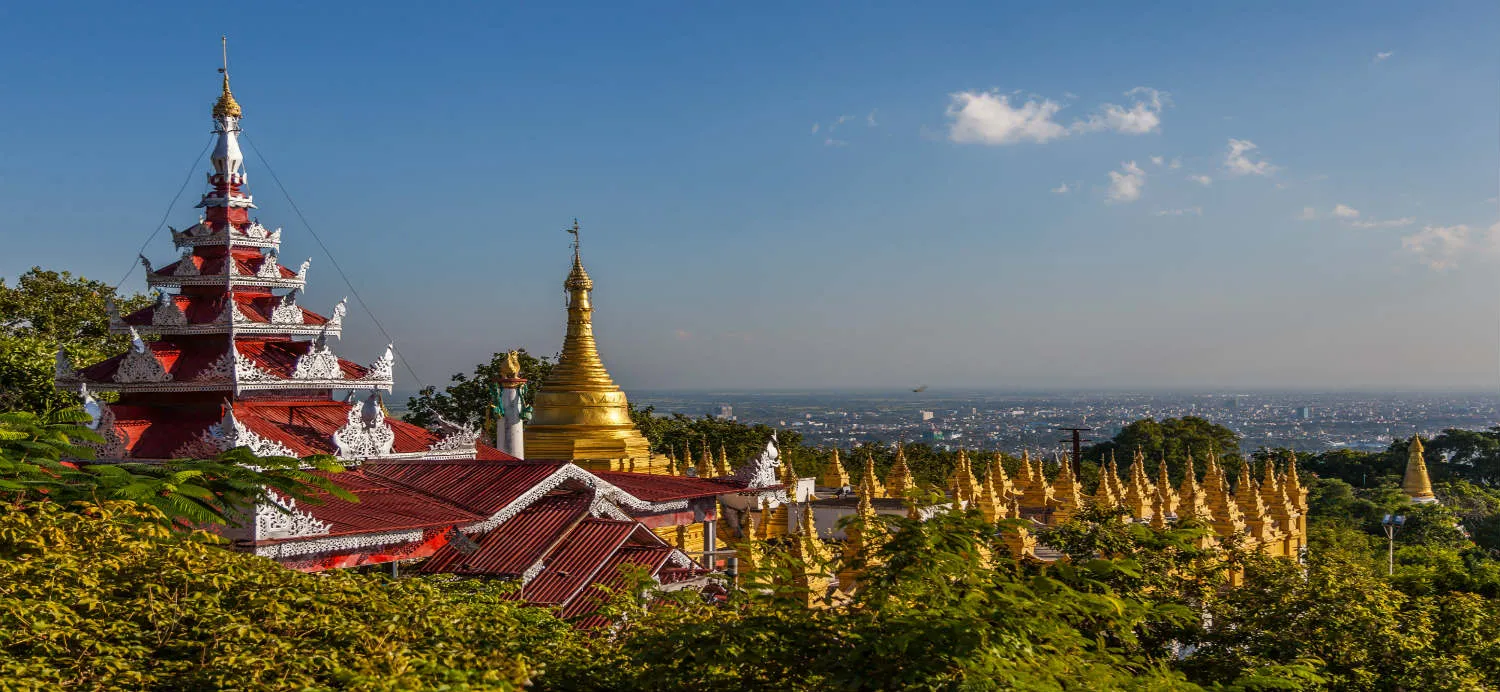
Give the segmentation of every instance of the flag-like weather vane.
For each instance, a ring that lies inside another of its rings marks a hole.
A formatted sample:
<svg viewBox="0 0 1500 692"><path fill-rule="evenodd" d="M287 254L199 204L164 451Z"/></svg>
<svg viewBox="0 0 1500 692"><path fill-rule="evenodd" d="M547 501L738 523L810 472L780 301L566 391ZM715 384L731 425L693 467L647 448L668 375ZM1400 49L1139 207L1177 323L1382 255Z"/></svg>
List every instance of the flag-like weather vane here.
<svg viewBox="0 0 1500 692"><path fill-rule="evenodd" d="M568 233L573 236L572 246L576 253L580 248L580 227L577 218L575 218L571 227L563 229Z"/></svg>

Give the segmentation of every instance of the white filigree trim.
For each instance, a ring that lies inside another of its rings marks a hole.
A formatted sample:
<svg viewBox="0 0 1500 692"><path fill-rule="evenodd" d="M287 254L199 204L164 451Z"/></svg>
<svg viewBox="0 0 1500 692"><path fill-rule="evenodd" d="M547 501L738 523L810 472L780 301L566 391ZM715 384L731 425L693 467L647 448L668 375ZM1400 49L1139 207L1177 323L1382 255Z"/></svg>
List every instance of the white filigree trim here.
<svg viewBox="0 0 1500 692"><path fill-rule="evenodd" d="M152 326L165 326L180 327L188 324L188 318L170 294L164 292L159 294L159 298L153 309L151 321Z"/></svg>
<svg viewBox="0 0 1500 692"><path fill-rule="evenodd" d="M668 555L667 561L681 568L688 568L693 566L693 561L682 551L674 548Z"/></svg>
<svg viewBox="0 0 1500 692"><path fill-rule="evenodd" d="M232 406L226 404L224 416L220 423L211 425L200 433L197 438L186 443L173 452L174 456L181 458L210 458L224 451L243 446L258 456L273 456L298 457L296 453L281 443L265 438L251 431L235 417Z"/></svg>
<svg viewBox="0 0 1500 692"><path fill-rule="evenodd" d="M746 488L750 489L779 484L777 470L781 465L777 440L774 433L762 453L754 459L738 468L732 477L734 481L745 484Z"/></svg>
<svg viewBox="0 0 1500 692"><path fill-rule="evenodd" d="M393 382L394 349L392 344L388 344L387 348L382 356L368 367L367 374L361 380L371 382Z"/></svg>
<svg viewBox="0 0 1500 692"><path fill-rule="evenodd" d="M328 523L319 520L307 513L297 509L295 500L290 498L282 498L272 492L273 502L257 503L255 510L255 540L265 540L316 537L326 535L330 528Z"/></svg>
<svg viewBox="0 0 1500 692"><path fill-rule="evenodd" d="M628 521L633 520L630 516L602 495L596 492L594 497L590 505L590 515L596 517L606 517L612 519Z"/></svg>
<svg viewBox="0 0 1500 692"><path fill-rule="evenodd" d="M200 273L197 265L194 261L194 253L190 250L186 250L182 254L173 273L174 276L195 276Z"/></svg>
<svg viewBox="0 0 1500 692"><path fill-rule="evenodd" d="M256 546L255 555L274 559L322 553L346 552L370 547L420 542L424 537L424 532L420 530L354 535L295 541L270 545Z"/></svg>
<svg viewBox="0 0 1500 692"><path fill-rule="evenodd" d="M391 454L395 436L394 431L386 421L383 409L373 393L363 404L350 407L346 424L333 433L332 441L341 459L366 459L384 457Z"/></svg>
<svg viewBox="0 0 1500 692"><path fill-rule="evenodd" d="M302 262L296 275L297 281L305 282L309 268L310 268L311 259L309 258Z"/></svg>
<svg viewBox="0 0 1500 692"><path fill-rule="evenodd" d="M475 443L481 432L471 426L454 424L439 418L440 422L448 433L432 445L428 450L435 451L460 451L471 452L475 451Z"/></svg>
<svg viewBox="0 0 1500 692"><path fill-rule="evenodd" d="M132 345L118 365L112 379L120 383L135 383L139 382L158 383L171 381L173 377L165 368L135 330L131 328Z"/></svg>
<svg viewBox="0 0 1500 692"><path fill-rule="evenodd" d="M279 377L263 369L252 359L238 352L237 348L231 342L230 351L233 355L235 377L236 383L271 383L282 382L284 378Z"/></svg>
<svg viewBox="0 0 1500 692"><path fill-rule="evenodd" d="M277 279L281 279L280 267L277 253L273 250L263 255L263 260L255 275L260 278Z"/></svg>
<svg viewBox="0 0 1500 692"><path fill-rule="evenodd" d="M327 345L324 338L320 337L309 346L308 352L298 358L292 372L293 379L306 380L330 380L341 379L344 374L338 358Z"/></svg>
<svg viewBox="0 0 1500 692"><path fill-rule="evenodd" d="M686 510L690 504L685 500L662 503L652 503L636 497L573 464L564 464L556 471L538 483L484 521L462 528L465 533L472 533L488 531L511 519L531 504L567 482L574 481L581 485L595 489L595 498L591 503L591 512L604 512L602 502L608 502L623 511L627 508L643 513L657 513Z"/></svg>
<svg viewBox="0 0 1500 692"><path fill-rule="evenodd" d="M335 306L328 320L324 325L326 329L337 330L341 328L342 320L347 312L347 297L340 300Z"/></svg>
<svg viewBox="0 0 1500 692"><path fill-rule="evenodd" d="M85 400L85 410L97 409L97 415L88 426L104 438L103 442L87 442L81 443L94 451L96 460L113 460L126 458L128 454L128 437L118 429L115 416L110 406L100 404L83 389Z"/></svg>
<svg viewBox="0 0 1500 692"><path fill-rule="evenodd" d="M231 382L233 378L237 353L231 344L231 348L209 365L195 375L191 382L200 383L224 383Z"/></svg>
<svg viewBox="0 0 1500 692"><path fill-rule="evenodd" d="M304 317L302 309L296 303L296 298L299 290L295 289L282 297L277 307L273 309L270 319L271 324L294 324L299 325L304 323Z"/></svg>

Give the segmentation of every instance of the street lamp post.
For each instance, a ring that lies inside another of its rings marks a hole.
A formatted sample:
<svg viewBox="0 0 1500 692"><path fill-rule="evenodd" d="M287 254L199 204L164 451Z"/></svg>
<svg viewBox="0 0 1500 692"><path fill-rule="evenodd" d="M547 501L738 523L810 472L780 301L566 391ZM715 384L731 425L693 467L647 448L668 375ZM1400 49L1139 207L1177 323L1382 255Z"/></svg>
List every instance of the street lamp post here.
<svg viewBox="0 0 1500 692"><path fill-rule="evenodd" d="M1394 537L1397 531L1404 526L1406 518L1404 515L1399 515L1385 514L1382 520L1382 526L1388 538L1388 576L1393 575L1394 569Z"/></svg>

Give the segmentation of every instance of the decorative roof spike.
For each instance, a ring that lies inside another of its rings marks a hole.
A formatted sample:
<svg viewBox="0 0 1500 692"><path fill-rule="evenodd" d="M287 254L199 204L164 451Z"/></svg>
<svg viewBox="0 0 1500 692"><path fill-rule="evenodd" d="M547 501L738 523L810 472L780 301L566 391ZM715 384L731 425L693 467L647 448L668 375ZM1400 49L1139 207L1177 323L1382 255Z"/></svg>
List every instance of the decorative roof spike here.
<svg viewBox="0 0 1500 692"><path fill-rule="evenodd" d="M867 451L864 469L861 478L861 484L866 484L870 486L876 494L876 496L883 497L887 496L887 490L876 477L874 465L873 453Z"/></svg>
<svg viewBox="0 0 1500 692"><path fill-rule="evenodd" d="M131 340L131 350L138 354L144 354L148 352L148 347L134 327L135 326L129 326L129 333Z"/></svg>
<svg viewBox="0 0 1500 692"><path fill-rule="evenodd" d="M729 464L725 447L721 441L718 458L717 475L723 477L727 477L733 474Z"/></svg>
<svg viewBox="0 0 1500 692"><path fill-rule="evenodd" d="M1284 490L1289 502L1301 513L1306 514L1308 510L1307 495L1307 490L1302 488L1296 467L1296 458L1295 453L1290 453L1286 470L1286 478L1283 484Z"/></svg>
<svg viewBox="0 0 1500 692"><path fill-rule="evenodd" d="M1165 511L1170 514L1176 514L1179 504L1179 496L1171 487L1165 455L1163 454L1158 466L1158 479L1156 485L1157 492L1161 494L1165 505Z"/></svg>
<svg viewBox="0 0 1500 692"><path fill-rule="evenodd" d="M1402 485L1402 489L1413 502L1420 503L1430 503L1438 501L1433 491L1424 457L1424 448L1419 435L1414 434L1408 450L1408 459Z"/></svg>
<svg viewBox="0 0 1500 692"><path fill-rule="evenodd" d="M894 463L887 475L883 489L877 483L875 489L879 496L900 498L905 497L906 493L915 487L915 482L905 456L903 445L898 441Z"/></svg>
<svg viewBox="0 0 1500 692"><path fill-rule="evenodd" d="M851 480L847 472L842 465L838 448L836 446L832 448L830 460L825 466L819 483L824 487L841 488L851 486Z"/></svg>
<svg viewBox="0 0 1500 692"><path fill-rule="evenodd" d="M1033 472L1029 449L1023 448L1022 460L1013 484L1017 492L1024 494L1026 490L1030 487L1033 477Z"/></svg>
<svg viewBox="0 0 1500 692"><path fill-rule="evenodd" d="M1178 491L1179 499L1178 515L1184 517L1207 517L1209 514L1203 494L1197 480L1192 456L1190 451L1187 456L1183 479Z"/></svg>
<svg viewBox="0 0 1500 692"><path fill-rule="evenodd" d="M83 410L91 419L84 425L92 430L98 430L101 424L103 411L102 405L93 397L86 384L80 384L79 395L83 400Z"/></svg>
<svg viewBox="0 0 1500 692"><path fill-rule="evenodd" d="M697 477L704 478L711 477L714 473L712 456L707 438L704 436L702 440L701 456L698 461L695 469Z"/></svg>

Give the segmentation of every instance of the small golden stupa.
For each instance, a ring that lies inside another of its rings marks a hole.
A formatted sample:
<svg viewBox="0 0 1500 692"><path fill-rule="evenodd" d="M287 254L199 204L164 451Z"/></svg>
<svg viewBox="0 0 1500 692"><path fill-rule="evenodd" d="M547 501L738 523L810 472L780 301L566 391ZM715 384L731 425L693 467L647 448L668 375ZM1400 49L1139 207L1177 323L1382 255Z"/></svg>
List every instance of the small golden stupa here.
<svg viewBox="0 0 1500 692"><path fill-rule="evenodd" d="M590 299L593 283L584 267L575 241L572 267L564 285L568 295L568 322L564 344L558 362L535 396L533 419L525 429L525 446L528 458L571 461L589 470L668 473L666 461L652 458L647 440L634 425L629 415L626 394L614 382L600 359L592 330ZM569 232L577 234L577 223Z"/></svg>

